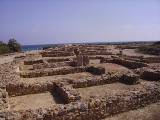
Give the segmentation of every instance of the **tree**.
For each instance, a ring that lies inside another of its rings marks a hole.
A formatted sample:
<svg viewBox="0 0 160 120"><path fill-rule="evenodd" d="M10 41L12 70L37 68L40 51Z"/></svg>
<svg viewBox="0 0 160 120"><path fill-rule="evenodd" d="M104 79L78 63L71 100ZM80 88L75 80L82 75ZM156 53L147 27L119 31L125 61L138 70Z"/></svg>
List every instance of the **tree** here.
<svg viewBox="0 0 160 120"><path fill-rule="evenodd" d="M21 45L13 38L9 40L8 45L9 48L11 52L20 52L21 50Z"/></svg>

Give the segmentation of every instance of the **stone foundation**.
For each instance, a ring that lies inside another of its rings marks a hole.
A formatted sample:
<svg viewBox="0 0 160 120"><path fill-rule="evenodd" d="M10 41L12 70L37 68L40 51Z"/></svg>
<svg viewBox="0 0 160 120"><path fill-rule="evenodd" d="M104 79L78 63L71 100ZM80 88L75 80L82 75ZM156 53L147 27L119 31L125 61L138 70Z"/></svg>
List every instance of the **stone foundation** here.
<svg viewBox="0 0 160 120"><path fill-rule="evenodd" d="M133 85L138 84L138 82L140 78L140 76L136 74L132 73L126 73L128 74L123 74L123 75L120 79L121 82L129 85Z"/></svg>
<svg viewBox="0 0 160 120"><path fill-rule="evenodd" d="M31 59L27 60L24 60L24 65L31 65L36 64L43 63L43 60L41 59Z"/></svg>
<svg viewBox="0 0 160 120"><path fill-rule="evenodd" d="M86 67L61 67L63 68L59 68L47 69L33 70L22 72L20 72L20 77L25 78L29 78L38 77L47 76L60 75L71 74L73 73L84 72L86 71Z"/></svg>
<svg viewBox="0 0 160 120"><path fill-rule="evenodd" d="M74 62L67 61L66 62L62 62L50 63L46 63L34 64L33 67L34 71L36 69L51 68L54 68L67 66L71 66L73 63Z"/></svg>
<svg viewBox="0 0 160 120"><path fill-rule="evenodd" d="M57 62L61 62L70 61L71 58L50 58L45 60L48 62L51 63Z"/></svg>
<svg viewBox="0 0 160 120"><path fill-rule="evenodd" d="M131 60L126 60L121 58L115 57L111 57L113 58L102 58L100 62L103 63L113 63L121 65L131 69L134 69L143 67L147 67L148 65L148 64L141 62L139 62Z"/></svg>
<svg viewBox="0 0 160 120"><path fill-rule="evenodd" d="M78 92L74 90L71 86L67 85L65 85L62 83L57 83L56 85L56 89L55 89L57 94L66 102L64 103L76 102L74 101L80 100L81 97L80 96Z"/></svg>
<svg viewBox="0 0 160 120"><path fill-rule="evenodd" d="M139 69L135 70L136 73L141 75L139 76L143 79L149 80L152 81L160 81L160 71L152 69L146 67Z"/></svg>
<svg viewBox="0 0 160 120"><path fill-rule="evenodd" d="M72 81L71 83L74 88L81 88L95 86L101 85L115 83L113 82L118 82L122 76L122 74L116 73L114 74L104 74L101 76L96 76L85 79L81 79Z"/></svg>
<svg viewBox="0 0 160 120"><path fill-rule="evenodd" d="M149 86L144 89L140 91L134 90L136 91L125 91L124 93L120 94L113 94L107 95L104 97L98 97L92 98L88 101L81 101L60 106L52 108L48 108L32 110L11 111L1 113L1 119L3 118L13 120L13 119L20 120L36 119L53 120L96 120L104 118L111 115L130 110L139 108L158 101L160 98L160 86L152 85L152 87L149 87Z"/></svg>
<svg viewBox="0 0 160 120"><path fill-rule="evenodd" d="M59 51L55 52L51 51L45 51L41 53L42 55L42 57L54 57L67 56L73 56L75 54L73 52L69 52Z"/></svg>
<svg viewBox="0 0 160 120"><path fill-rule="evenodd" d="M9 107L8 97L8 93L7 93L5 88L0 88L0 112L3 111L7 110Z"/></svg>
<svg viewBox="0 0 160 120"><path fill-rule="evenodd" d="M22 95L31 94L39 93L47 91L53 91L55 88L55 83L53 82L37 83L31 84L27 84L22 82L18 82L16 83L10 83L6 86L6 90L7 90L9 96L18 96Z"/></svg>

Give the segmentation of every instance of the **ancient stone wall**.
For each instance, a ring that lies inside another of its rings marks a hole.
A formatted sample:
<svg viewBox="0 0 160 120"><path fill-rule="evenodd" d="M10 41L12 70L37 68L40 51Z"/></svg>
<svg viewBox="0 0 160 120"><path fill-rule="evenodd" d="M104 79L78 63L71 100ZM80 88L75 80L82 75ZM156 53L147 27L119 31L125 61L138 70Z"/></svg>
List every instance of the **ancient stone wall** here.
<svg viewBox="0 0 160 120"><path fill-rule="evenodd" d="M114 58L113 61L114 63L122 65L131 69L136 69L137 68L144 67L148 66L148 65L142 62L138 62L134 61L121 59L117 58Z"/></svg>
<svg viewBox="0 0 160 120"><path fill-rule="evenodd" d="M102 58L100 62L103 63L114 63L124 66L128 68L133 69L144 67L148 66L148 64L141 62L139 62L131 60L127 60L120 58L116 57L112 58L114 57L110 58Z"/></svg>
<svg viewBox="0 0 160 120"><path fill-rule="evenodd" d="M63 99L65 103L75 102L76 101L81 99L81 98L79 94L76 90L72 88L73 87L69 85L65 85L62 83L57 83L55 89L56 93L62 98L60 99Z"/></svg>
<svg viewBox="0 0 160 120"><path fill-rule="evenodd" d="M21 77L26 78L40 77L45 76L61 75L62 75L74 73L84 72L86 71L86 67L79 66L81 67L68 67L54 68L46 69L48 68L44 69L34 70L27 71L23 72L25 71L19 73Z"/></svg>
<svg viewBox="0 0 160 120"><path fill-rule="evenodd" d="M87 66L89 63L89 57L85 55L77 55L75 61L74 59L75 63L75 66Z"/></svg>
<svg viewBox="0 0 160 120"><path fill-rule="evenodd" d="M28 83L28 84L21 82L14 82L16 83L11 83L7 84L6 89L8 93L9 96L17 96L29 94L39 93L47 91L53 91L55 88L55 83L53 82L37 83Z"/></svg>
<svg viewBox="0 0 160 120"><path fill-rule="evenodd" d="M36 64L43 63L43 60L41 59L27 59L29 60L24 60L24 65L31 65Z"/></svg>
<svg viewBox="0 0 160 120"><path fill-rule="evenodd" d="M123 57L122 55L123 59L137 61L138 62L151 63L160 63L160 57L150 57L136 56L131 56L123 55Z"/></svg>
<svg viewBox="0 0 160 120"><path fill-rule="evenodd" d="M32 119L56 120L96 120L101 119L114 114L134 109L145 106L151 103L157 102L160 98L160 86L155 86L155 85L151 87L146 87L146 88L140 91L134 90L136 91L128 91L124 92L121 94L116 94L107 95L104 97L98 97L92 98L88 101L80 101L73 103L68 104L59 106L58 107L42 109L32 110L11 111L1 113L1 118L11 119L21 120L21 119L25 120Z"/></svg>
<svg viewBox="0 0 160 120"><path fill-rule="evenodd" d="M73 63L74 62L66 61L65 62L61 62L51 63L45 63L35 64L33 65L33 69L37 69L50 68L54 68L67 66L71 66Z"/></svg>
<svg viewBox="0 0 160 120"><path fill-rule="evenodd" d="M84 52L81 54L85 55L111 55L114 54L108 51L91 51L93 52L89 51Z"/></svg>
<svg viewBox="0 0 160 120"><path fill-rule="evenodd" d="M123 74L117 73L113 74L104 74L101 76L97 76L91 77L84 79L80 79L72 81L71 84L72 84L74 88L82 88L86 87L95 86L101 85L108 84L112 83L117 82L119 81Z"/></svg>
<svg viewBox="0 0 160 120"><path fill-rule="evenodd" d="M45 51L41 53L42 55L42 57L54 57L67 56L73 56L75 54L73 52L69 52L61 51L54 52L50 51Z"/></svg>
<svg viewBox="0 0 160 120"><path fill-rule="evenodd" d="M139 83L138 82L140 78L140 76L136 74L130 72L126 74L123 74L121 78L120 77L120 82L130 85L134 85Z"/></svg>
<svg viewBox="0 0 160 120"><path fill-rule="evenodd" d="M151 69L146 67L138 69L137 69L134 71L138 74L140 74L140 77L143 79L151 81L160 81L160 71L158 70Z"/></svg>
<svg viewBox="0 0 160 120"><path fill-rule="evenodd" d="M7 93L5 88L0 88L0 112L3 111L7 110L9 107L8 97L8 93Z"/></svg>
<svg viewBox="0 0 160 120"><path fill-rule="evenodd" d="M61 62L70 61L70 58L49 58L51 59L46 59L46 61L50 63L57 62Z"/></svg>
<svg viewBox="0 0 160 120"><path fill-rule="evenodd" d="M150 63L160 63L160 57L146 57L148 58L144 58L143 61L143 62Z"/></svg>

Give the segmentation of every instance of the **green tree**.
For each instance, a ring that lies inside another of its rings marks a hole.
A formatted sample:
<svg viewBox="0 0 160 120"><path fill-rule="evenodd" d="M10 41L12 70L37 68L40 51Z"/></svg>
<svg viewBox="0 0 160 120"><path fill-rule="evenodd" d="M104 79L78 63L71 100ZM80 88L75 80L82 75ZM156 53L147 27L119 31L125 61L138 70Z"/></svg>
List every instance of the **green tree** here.
<svg viewBox="0 0 160 120"><path fill-rule="evenodd" d="M21 50L21 45L13 38L9 40L8 45L9 48L11 52L20 52Z"/></svg>

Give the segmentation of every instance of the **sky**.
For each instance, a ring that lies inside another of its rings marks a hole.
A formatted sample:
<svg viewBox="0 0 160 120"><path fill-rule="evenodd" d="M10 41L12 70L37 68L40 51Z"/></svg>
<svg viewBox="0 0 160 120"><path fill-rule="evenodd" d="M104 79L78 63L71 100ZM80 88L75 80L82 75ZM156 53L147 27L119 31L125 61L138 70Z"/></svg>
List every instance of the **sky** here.
<svg viewBox="0 0 160 120"><path fill-rule="evenodd" d="M0 41L4 41L7 42L10 38L14 38L22 44L24 45L35 44L53 44L60 43L93 42L97 42L132 41L145 41L160 40L160 0L0 0Z"/></svg>

